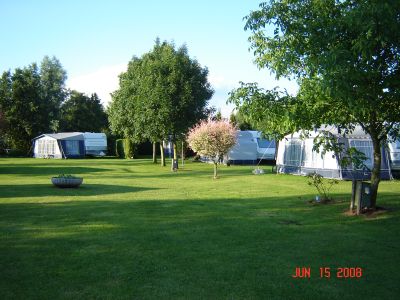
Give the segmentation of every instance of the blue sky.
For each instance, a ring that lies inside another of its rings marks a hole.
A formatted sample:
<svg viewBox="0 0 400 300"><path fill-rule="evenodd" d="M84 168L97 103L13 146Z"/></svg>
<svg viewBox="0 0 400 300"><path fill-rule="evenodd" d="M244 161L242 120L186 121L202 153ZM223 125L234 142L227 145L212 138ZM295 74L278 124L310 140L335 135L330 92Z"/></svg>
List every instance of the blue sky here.
<svg viewBox="0 0 400 300"><path fill-rule="evenodd" d="M26 66L33 62L40 62L45 55L56 56L61 62L68 74L67 86L85 93L97 92L106 105L110 99L109 93L118 88L118 74L124 71L132 56L139 56L151 50L157 37L162 40L173 41L178 46L186 43L191 57L197 58L200 64L209 68L209 80L216 91L210 103L221 110L227 117L232 109L225 104L229 91L238 86L239 81L250 82L259 82L261 86L268 88L279 86L295 93L296 83L284 80L277 82L267 69L259 70L253 63L254 58L249 49L248 37L250 33L245 31L243 18L252 10L256 10L260 1L249 0L243 1L214 0L190 1L171 0L167 1L103 0L60 1L38 0L0 0L0 26L1 30L0 71Z"/></svg>

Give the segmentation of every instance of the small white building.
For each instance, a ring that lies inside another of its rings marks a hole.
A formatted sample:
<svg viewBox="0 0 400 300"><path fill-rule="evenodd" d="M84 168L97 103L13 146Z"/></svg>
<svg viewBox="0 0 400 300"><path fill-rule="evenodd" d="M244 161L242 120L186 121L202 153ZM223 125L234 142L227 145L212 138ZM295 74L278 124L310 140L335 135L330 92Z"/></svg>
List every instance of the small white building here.
<svg viewBox="0 0 400 300"><path fill-rule="evenodd" d="M65 133L43 134L33 139L33 156L36 158L82 158L86 155L105 155L107 151L107 139L105 133L91 133L73 132L71 133Z"/></svg>

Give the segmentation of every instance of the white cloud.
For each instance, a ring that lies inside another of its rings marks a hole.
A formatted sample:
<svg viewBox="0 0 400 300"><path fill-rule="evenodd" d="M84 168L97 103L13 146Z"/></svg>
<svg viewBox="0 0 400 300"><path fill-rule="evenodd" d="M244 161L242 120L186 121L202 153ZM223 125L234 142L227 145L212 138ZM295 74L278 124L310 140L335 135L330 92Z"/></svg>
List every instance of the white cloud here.
<svg viewBox="0 0 400 300"><path fill-rule="evenodd" d="M238 83L238 82L220 74L210 73L208 77L208 80L213 88L217 90L218 89L229 89L229 90L235 87Z"/></svg>
<svg viewBox="0 0 400 300"><path fill-rule="evenodd" d="M284 80L277 81L270 76L266 76L261 72L250 72L244 69L227 70L223 75L221 72L211 72L215 69L211 67L208 79L215 91L214 97L210 100L210 104L221 110L223 116L228 117L234 107L232 104L225 104L229 96L228 93L233 89L239 87L239 81L248 82L259 82L261 87L271 89L276 86L280 86L287 89L290 94L295 94L298 88L296 83L292 81ZM110 93L118 89L119 85L119 80L118 75L126 71L127 66L125 63L116 65L104 66L92 72L85 74L73 76L67 81L67 87L88 94L97 93L105 106L111 101Z"/></svg>
<svg viewBox="0 0 400 300"><path fill-rule="evenodd" d="M102 101L105 106L111 101L110 93L118 89L119 84L119 80L118 75L125 71L126 71L127 65L125 64L119 64L117 65L105 66L98 69L90 73L76 76L71 78L67 80L67 87L89 95L93 93L97 93L97 94Z"/></svg>

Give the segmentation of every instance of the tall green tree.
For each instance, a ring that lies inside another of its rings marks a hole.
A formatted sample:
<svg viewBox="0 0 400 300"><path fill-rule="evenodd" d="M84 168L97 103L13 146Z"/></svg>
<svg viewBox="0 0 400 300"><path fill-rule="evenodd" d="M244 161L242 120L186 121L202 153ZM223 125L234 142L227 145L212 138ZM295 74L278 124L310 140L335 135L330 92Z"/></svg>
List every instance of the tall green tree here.
<svg viewBox="0 0 400 300"><path fill-rule="evenodd" d="M51 57L45 56L42 61L40 67L41 91L43 100L46 104L44 108L45 116L47 116L46 122L48 125L48 130L52 130L55 124L59 123L60 116L60 112L61 104L65 101L68 94L65 86L65 82L67 78L67 75L60 62L56 57Z"/></svg>
<svg viewBox="0 0 400 300"><path fill-rule="evenodd" d="M273 0L260 4L260 8L246 17L246 30L250 30L252 34L249 39L259 67L272 70L277 78L284 77L297 79L301 89L295 99L295 104L289 107L292 113L298 107L305 109L302 113L307 122L334 124L351 131L357 123L371 136L374 152L373 166L371 180L371 194L372 206L375 207L380 179L381 155L381 147L386 144L387 140L398 135L397 125L400 120L400 71L399 67L400 57L400 2L393 0L353 0L335 1L296 0L291 1ZM291 123L293 128L304 126L303 121L297 122L298 118ZM273 28L273 33L268 29Z"/></svg>
<svg viewBox="0 0 400 300"><path fill-rule="evenodd" d="M99 98L96 93L92 94L90 97L82 93L73 90L66 101L62 105L61 110L60 131L72 131L95 132L103 132L108 126L107 114L106 114Z"/></svg>
<svg viewBox="0 0 400 300"><path fill-rule="evenodd" d="M7 128L5 133L5 137L10 146L15 149L18 149L27 153L30 149L32 138L41 133L45 126L43 122L44 117L41 111L43 104L40 93L40 77L38 68L36 63L22 69L17 68L13 74L9 72L4 72L0 83L0 104L7 123Z"/></svg>
<svg viewBox="0 0 400 300"><path fill-rule="evenodd" d="M51 58L45 57L42 62L40 70L35 63L27 67L14 69L14 72L9 71L3 72L0 82L0 107L4 120L3 137L12 148L27 152L30 148L32 138L42 133L47 132L57 123L59 115L60 105L64 101L66 93L65 88L66 73L59 62L55 57Z"/></svg>
<svg viewBox="0 0 400 300"><path fill-rule="evenodd" d="M213 93L212 89L207 79L208 72L207 68L203 68L196 60L190 58L186 46L176 49L174 45L167 42L161 43L158 39L152 50L139 58L134 57L129 63L127 72L120 74L120 88L112 94L113 100L108 111L111 127L114 132L122 134L137 143L147 139L154 143L171 138L175 141L186 133L189 128L207 115L206 106ZM163 158L160 164L165 165Z"/></svg>

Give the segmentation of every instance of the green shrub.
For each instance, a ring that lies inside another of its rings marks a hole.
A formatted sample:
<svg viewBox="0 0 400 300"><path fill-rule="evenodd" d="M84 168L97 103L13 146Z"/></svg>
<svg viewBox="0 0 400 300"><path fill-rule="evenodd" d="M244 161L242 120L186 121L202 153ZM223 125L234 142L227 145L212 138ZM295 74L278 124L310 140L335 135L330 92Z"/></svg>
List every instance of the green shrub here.
<svg viewBox="0 0 400 300"><path fill-rule="evenodd" d="M124 139L124 148L125 158L134 158L136 155L136 145L133 143L128 139Z"/></svg>
<svg viewBox="0 0 400 300"><path fill-rule="evenodd" d="M324 203L331 201L332 199L330 195L330 191L333 186L334 185L338 184L338 180L334 179L326 179L321 175L315 172L307 174L308 181L308 185L313 186L317 189L318 192L321 199L320 201Z"/></svg>
<svg viewBox="0 0 400 300"><path fill-rule="evenodd" d="M134 158L136 155L137 146L129 139L120 139L116 140L116 156L120 158Z"/></svg>
<svg viewBox="0 0 400 300"><path fill-rule="evenodd" d="M25 151L17 149L13 149L9 151L8 150L7 156L12 157L27 157L27 153Z"/></svg>
<svg viewBox="0 0 400 300"><path fill-rule="evenodd" d="M117 157L121 158L125 158L124 147L124 139L117 139L115 143L115 151L116 151L115 153Z"/></svg>
<svg viewBox="0 0 400 300"><path fill-rule="evenodd" d="M74 179L81 178L71 174L59 174L58 176L54 176L54 178L61 178Z"/></svg>

